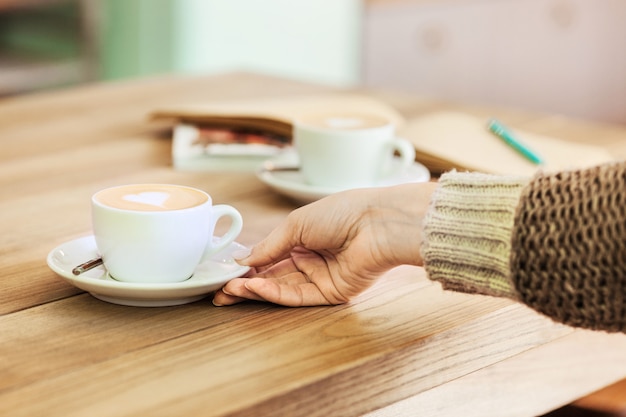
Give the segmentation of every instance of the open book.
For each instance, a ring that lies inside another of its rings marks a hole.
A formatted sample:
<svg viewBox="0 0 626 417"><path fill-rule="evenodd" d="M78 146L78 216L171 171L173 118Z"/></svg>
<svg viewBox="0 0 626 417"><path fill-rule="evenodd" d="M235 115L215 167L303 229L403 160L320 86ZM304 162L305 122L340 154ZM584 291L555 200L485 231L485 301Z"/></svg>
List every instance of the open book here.
<svg viewBox="0 0 626 417"><path fill-rule="evenodd" d="M610 161L613 159L606 149L596 146L570 142L564 140L512 129L513 135L543 158L542 165L537 165L525 158L487 129L487 121L473 116L458 112L433 112L408 121L401 131L401 135L411 140L417 151L416 159L425 165L434 173L440 173L452 169L475 171L498 174L531 175L540 169L547 172L565 169L586 167Z"/></svg>
<svg viewBox="0 0 626 417"><path fill-rule="evenodd" d="M197 105L175 105L153 111L150 117L158 119L171 119L175 124L172 152L174 166L179 169L204 170L253 170L265 160L280 153L291 144L293 120L300 115L318 112L361 112L382 115L396 124L398 135L411 141L417 150L416 160L424 165L434 174L453 169L502 174L531 175L539 169L548 171L589 166L612 160L610 154L601 147L570 142L560 139L513 130L514 135L539 154L545 163L538 166L524 158L487 129L487 121L464 113L441 111L425 114L406 121L397 110L385 103L363 95L344 93L329 93L321 95L294 96L277 98L214 102Z"/></svg>
<svg viewBox="0 0 626 417"><path fill-rule="evenodd" d="M193 105L175 105L153 111L150 116L154 119L170 119L175 123L172 152L174 166L179 169L194 170L252 170L259 166L264 160L278 154L291 144L293 120L302 115L319 112L348 112L375 114L385 117L400 128L405 122L401 114L385 103L366 96L348 93L327 93L329 94L295 96L265 99L256 99L216 102Z"/></svg>

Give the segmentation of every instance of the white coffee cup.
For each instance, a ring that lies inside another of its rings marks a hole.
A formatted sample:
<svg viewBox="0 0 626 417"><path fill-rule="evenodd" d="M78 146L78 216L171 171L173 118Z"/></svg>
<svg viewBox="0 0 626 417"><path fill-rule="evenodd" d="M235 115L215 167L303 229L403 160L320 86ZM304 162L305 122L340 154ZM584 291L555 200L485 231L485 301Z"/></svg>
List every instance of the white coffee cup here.
<svg viewBox="0 0 626 417"><path fill-rule="evenodd" d="M374 185L378 182L404 171L415 161L415 149L408 140L396 137L394 124L385 118L377 115L344 113L346 114L311 114L294 120L293 140L300 162L301 170L305 181L310 185L331 187L339 189L352 188ZM401 157L393 157L396 151Z"/></svg>
<svg viewBox="0 0 626 417"><path fill-rule="evenodd" d="M227 205L213 205L211 197L203 191L185 186L166 184L131 184L104 189L94 194L91 202L93 228L97 247L104 264L111 277L119 281L139 283L167 283L180 282L190 278L203 257L220 251L230 245L241 232L243 223L241 215L234 207ZM214 239L214 230L219 219L230 217L230 227L223 236Z"/></svg>

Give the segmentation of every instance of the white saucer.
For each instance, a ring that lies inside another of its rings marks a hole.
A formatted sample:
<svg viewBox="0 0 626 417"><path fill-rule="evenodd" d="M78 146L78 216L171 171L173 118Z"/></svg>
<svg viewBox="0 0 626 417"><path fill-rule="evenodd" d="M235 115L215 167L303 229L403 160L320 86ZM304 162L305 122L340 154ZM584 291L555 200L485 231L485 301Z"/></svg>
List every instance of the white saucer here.
<svg viewBox="0 0 626 417"><path fill-rule="evenodd" d="M74 267L88 260L98 257L94 236L88 236L67 242L54 249L48 254L47 261L50 268L68 282L73 285L90 293L98 299L115 304L144 307L155 307L179 305L196 301L205 297L210 293L220 288L227 282L233 278L241 276L247 272L249 268L237 264L231 256L234 251L245 249L243 245L235 242L221 252L202 260L191 278L183 282L158 284L130 283L117 281L111 278L104 267L100 266L76 276L71 272Z"/></svg>
<svg viewBox="0 0 626 417"><path fill-rule="evenodd" d="M257 177L264 183L277 192L304 204L309 203L334 193L344 191L346 188L337 188L311 185L306 183L302 175L302 172L296 169L292 170L280 170L281 168L290 167L298 167L298 162L297 155L293 152L287 152L275 158L266 161L256 172ZM430 180L430 172L425 166L416 162L406 169L401 171L396 175L380 180L366 187L378 187L395 185L412 182L425 182ZM393 164L400 164L399 158L394 158Z"/></svg>

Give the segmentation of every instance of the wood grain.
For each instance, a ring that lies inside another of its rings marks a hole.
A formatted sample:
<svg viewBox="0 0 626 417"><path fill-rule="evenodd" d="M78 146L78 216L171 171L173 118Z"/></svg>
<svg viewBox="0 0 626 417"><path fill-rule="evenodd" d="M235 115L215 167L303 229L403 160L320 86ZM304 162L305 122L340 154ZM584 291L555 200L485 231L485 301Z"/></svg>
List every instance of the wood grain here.
<svg viewBox="0 0 626 417"><path fill-rule="evenodd" d="M433 416L463 415L469 417L499 416L506 417L543 415L547 410L544 404L564 405L588 393L599 379L607 385L612 383L626 372L626 339L620 335L578 330L550 344L530 349L510 359L473 373L414 397L368 414L367 417L385 417L411 414L411 410L420 410L424 415ZM593 398L605 399L605 405L592 400L576 401L577 405L584 406L591 410L607 410L611 400L598 395ZM609 344L616 348L610 355L597 355L593 353ZM568 392L558 388L566 384L572 389ZM458 400L451 403L451 397Z"/></svg>
<svg viewBox="0 0 626 417"><path fill-rule="evenodd" d="M2 99L0 105L0 268L0 415L22 416L257 415L356 416L377 411L414 415L403 406L415 404L430 410L445 400L439 415L455 414L467 399L454 397L457 387L481 386L470 404L483 411L496 391L502 403L518 407L520 416L527 410L502 388L503 375L531 392L536 381L557 376L584 378L585 384L554 383L555 396L540 396L533 410L551 410L563 401L597 389L626 374L621 367L593 369L588 361L577 365L565 354L579 344L606 362L620 358L625 336L617 334L611 343L594 343L598 337L557 325L530 310L509 300L445 292L427 279L422 268L403 267L392 270L371 289L346 306L290 309L253 302L223 309L212 306L209 298L183 306L164 308L133 308L104 303L62 281L46 266L45 257L52 248L71 239L90 234L89 198L94 191L110 185L135 182L173 182L208 190L216 203L228 203L242 211L245 229L237 241L252 246L276 226L297 204L271 192L251 173L192 172L174 171L170 163L171 126L146 120L150 111L162 104L317 93L332 90L326 87L250 74L240 73L206 77L157 77ZM515 127L572 140L601 143L617 155L626 155L626 129L616 126L596 125L504 109L453 105L397 93L354 89L390 103L408 118L445 108L498 117ZM538 364L553 363L553 368L538 367L524 373L526 355Z"/></svg>

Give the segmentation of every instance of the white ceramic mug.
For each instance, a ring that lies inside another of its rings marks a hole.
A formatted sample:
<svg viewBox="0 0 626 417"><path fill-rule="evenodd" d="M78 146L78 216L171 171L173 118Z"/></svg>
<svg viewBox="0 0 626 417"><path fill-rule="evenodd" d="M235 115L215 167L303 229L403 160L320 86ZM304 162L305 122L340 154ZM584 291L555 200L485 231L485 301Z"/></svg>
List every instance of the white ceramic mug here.
<svg viewBox="0 0 626 417"><path fill-rule="evenodd" d="M306 182L312 185L342 189L375 185L378 181L383 180L404 171L415 161L415 149L408 140L395 137L395 126L389 120L377 115L345 113L347 114L312 114L294 120L293 142L300 161L302 173ZM393 156L398 152L399 158Z"/></svg>
<svg viewBox="0 0 626 417"><path fill-rule="evenodd" d="M236 209L228 205L213 205L211 197L203 191L189 187L167 184L132 184L104 189L94 194L91 200L93 228L97 247L104 264L111 277L119 281L141 283L166 283L179 282L190 278L203 257L220 251L232 243L242 230L242 217ZM214 232L217 221L225 217L230 218L230 227L223 236L214 239Z"/></svg>

